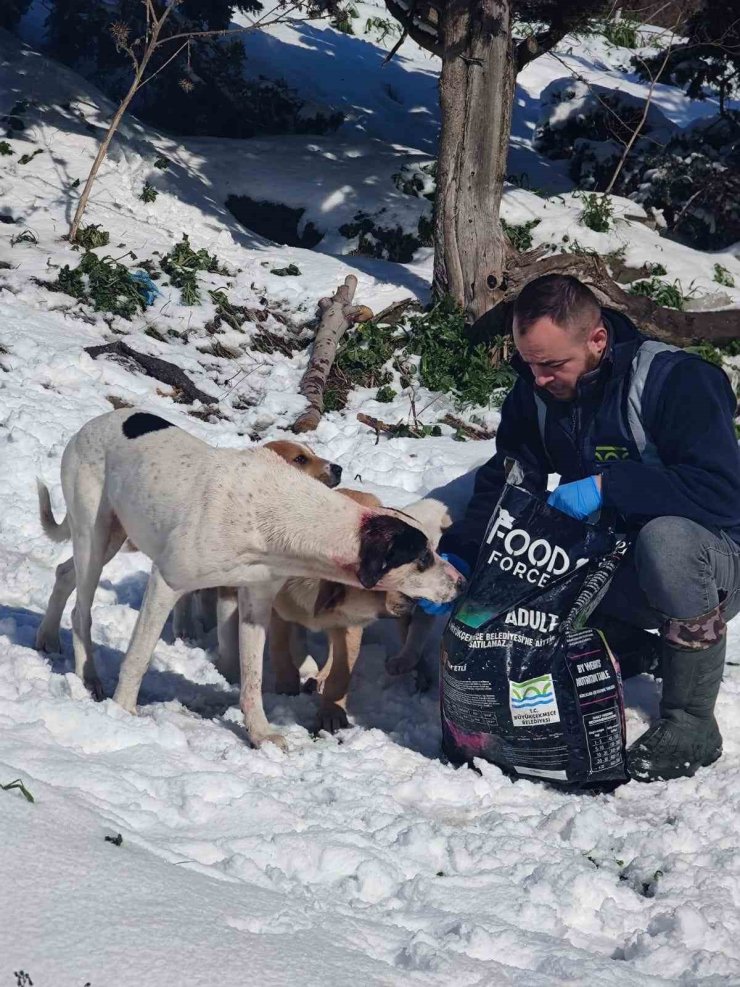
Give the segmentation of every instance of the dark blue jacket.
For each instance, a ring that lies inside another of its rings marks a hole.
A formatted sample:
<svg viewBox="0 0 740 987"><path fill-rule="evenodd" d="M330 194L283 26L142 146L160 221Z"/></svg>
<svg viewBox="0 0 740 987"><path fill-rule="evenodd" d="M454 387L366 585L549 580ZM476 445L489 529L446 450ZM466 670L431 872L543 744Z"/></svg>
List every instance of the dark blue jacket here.
<svg viewBox="0 0 740 987"><path fill-rule="evenodd" d="M510 457L519 461L528 473L528 486L534 490L546 490L548 473L560 473L562 483L601 473L603 504L616 510L627 531L634 531L656 516L679 516L689 518L716 533L723 530L740 543L740 450L734 428L736 401L729 380L720 368L684 351L659 353L651 364L643 391L641 421L656 447L661 465L648 465L641 460L627 420L627 395L633 357L645 339L625 315L606 309L603 317L609 332L609 345L598 368L579 380L575 400L560 402L538 388L537 392L547 405L545 445L540 435L531 369L516 356L512 362L520 377L503 405L495 456L479 469L465 517L451 526L440 541L440 551L455 553L473 565L504 482L504 461Z"/></svg>

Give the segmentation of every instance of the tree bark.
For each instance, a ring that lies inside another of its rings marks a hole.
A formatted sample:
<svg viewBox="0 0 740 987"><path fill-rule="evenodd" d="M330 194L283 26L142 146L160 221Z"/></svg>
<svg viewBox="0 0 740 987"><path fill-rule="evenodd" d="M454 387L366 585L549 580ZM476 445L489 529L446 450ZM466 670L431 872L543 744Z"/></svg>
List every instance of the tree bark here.
<svg viewBox="0 0 740 987"><path fill-rule="evenodd" d="M500 299L506 259L510 249L499 219L510 133L515 80L509 0L450 0L444 10L440 31L442 54L440 97L442 123L438 159L434 233L435 259L433 289L436 297L449 293L462 305L468 321L473 322Z"/></svg>
<svg viewBox="0 0 740 987"><path fill-rule="evenodd" d="M319 302L321 317L308 367L303 376L299 389L309 400L309 408L293 423L293 432L314 431L318 425L323 411L323 397L326 384L336 353L338 343L350 325L360 321L367 321L373 317L371 310L364 306L353 305L352 302L357 285L357 278L353 275L347 275L343 285L339 286L333 296L321 298Z"/></svg>

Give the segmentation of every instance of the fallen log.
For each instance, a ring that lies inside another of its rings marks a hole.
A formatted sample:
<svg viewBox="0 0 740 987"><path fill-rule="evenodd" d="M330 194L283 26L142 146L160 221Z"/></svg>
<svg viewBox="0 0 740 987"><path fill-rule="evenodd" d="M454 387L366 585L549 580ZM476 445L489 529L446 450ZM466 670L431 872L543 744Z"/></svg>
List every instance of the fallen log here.
<svg viewBox="0 0 740 987"><path fill-rule="evenodd" d="M496 429L489 430L466 422L450 413L444 415L441 421L469 439L485 441L493 439L496 435Z"/></svg>
<svg viewBox="0 0 740 987"><path fill-rule="evenodd" d="M680 346L687 346L703 341L721 344L740 338L740 310L736 309L698 312L681 311L660 306L646 296L630 294L612 279L603 260L599 256L566 254L542 255L542 247L513 258L511 268L507 274L506 286L499 303L474 323L470 331L472 341L489 343L495 336L510 332L512 303L522 288L535 278L552 273L573 275L592 289L602 305L623 312L646 334L662 341Z"/></svg>
<svg viewBox="0 0 740 987"><path fill-rule="evenodd" d="M84 348L93 360L100 356L111 356L128 369L141 372L148 376L174 388L178 393L178 399L184 403L200 401L204 404L215 404L219 399L200 390L180 368L162 359L137 352L123 341L119 340L111 343Z"/></svg>
<svg viewBox="0 0 740 987"><path fill-rule="evenodd" d="M429 436L429 429L437 426L427 426L402 422L390 423L359 411L356 416L359 422L368 426L375 431L377 441L382 433L391 438L409 437L414 438L423 438ZM466 437L475 440L489 440L495 437L497 431L484 429L465 422L456 416L449 413L441 419L442 423L447 425ZM441 430L437 431L441 434Z"/></svg>
<svg viewBox="0 0 740 987"><path fill-rule="evenodd" d="M358 279L353 275L347 275L343 285L339 286L333 296L320 298L318 305L320 320L310 359L299 388L300 393L308 398L309 406L293 424L292 430L298 433L315 430L322 416L324 392L329 374L335 358L338 344L350 325L373 318L373 313L368 307L352 304Z"/></svg>

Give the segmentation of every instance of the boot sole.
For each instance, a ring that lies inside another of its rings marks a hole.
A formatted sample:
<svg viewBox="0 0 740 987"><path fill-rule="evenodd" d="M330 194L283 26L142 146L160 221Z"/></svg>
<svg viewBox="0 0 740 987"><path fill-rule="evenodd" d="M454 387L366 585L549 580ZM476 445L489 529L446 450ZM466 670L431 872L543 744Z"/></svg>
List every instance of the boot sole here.
<svg viewBox="0 0 740 987"><path fill-rule="evenodd" d="M709 766L717 761L722 755L723 751L721 746L705 759L686 766L685 762L678 764L658 773L652 773L646 768L642 773L627 761L627 773L632 780L644 783L650 783L656 781L666 781L686 777L693 777L700 768Z"/></svg>

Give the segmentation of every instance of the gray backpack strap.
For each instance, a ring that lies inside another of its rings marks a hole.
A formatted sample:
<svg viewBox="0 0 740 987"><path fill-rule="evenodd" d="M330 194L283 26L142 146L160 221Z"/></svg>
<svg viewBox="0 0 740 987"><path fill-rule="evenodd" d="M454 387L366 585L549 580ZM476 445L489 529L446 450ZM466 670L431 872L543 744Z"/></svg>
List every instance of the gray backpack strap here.
<svg viewBox="0 0 740 987"><path fill-rule="evenodd" d="M660 353L681 351L679 347L653 340L647 340L639 348L632 361L631 374L627 402L627 416L630 429L642 462L647 465L658 466L661 462L656 446L644 425L642 400L646 381L654 358Z"/></svg>
<svg viewBox="0 0 740 987"><path fill-rule="evenodd" d="M533 392L537 415L538 427L544 451L550 468L553 472L557 472L554 467L552 460L547 449L545 438L547 407L543 399L535 391Z"/></svg>

